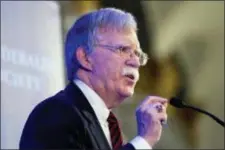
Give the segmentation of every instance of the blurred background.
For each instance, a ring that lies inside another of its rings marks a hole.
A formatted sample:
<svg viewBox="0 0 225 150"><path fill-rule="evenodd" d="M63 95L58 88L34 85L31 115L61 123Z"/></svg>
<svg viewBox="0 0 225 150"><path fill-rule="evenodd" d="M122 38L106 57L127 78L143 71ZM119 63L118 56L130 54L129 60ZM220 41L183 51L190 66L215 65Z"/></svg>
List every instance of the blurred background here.
<svg viewBox="0 0 225 150"><path fill-rule="evenodd" d="M123 103L122 106L114 110L118 116L121 123L125 138L129 141L135 136L136 132L135 109L142 99L148 95L157 95L169 98L173 96L178 96L185 101L208 111L224 120L224 1L153 1L131 0L115 0L83 1L1 1L1 149L14 149L18 148L19 139L25 122L31 110L41 101L57 92L65 87L67 83L65 75L64 58L64 51L63 47L65 36L68 30L77 18L84 13L104 7L116 7L131 12L137 19L139 30L138 35L142 48L151 58L146 66L140 69L140 80L136 87L136 91L133 97ZM161 139L154 149L224 149L224 128L208 117L192 111L176 109L169 106L168 111L169 116L168 121L168 125L164 128Z"/></svg>

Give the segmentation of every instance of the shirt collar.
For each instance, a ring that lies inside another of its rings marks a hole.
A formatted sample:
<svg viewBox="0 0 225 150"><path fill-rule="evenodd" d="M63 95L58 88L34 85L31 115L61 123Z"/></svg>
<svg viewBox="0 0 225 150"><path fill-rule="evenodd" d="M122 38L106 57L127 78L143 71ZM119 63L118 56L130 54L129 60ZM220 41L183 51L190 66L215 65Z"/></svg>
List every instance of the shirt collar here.
<svg viewBox="0 0 225 150"><path fill-rule="evenodd" d="M83 93L87 99L91 106L93 108L96 115L98 119L98 120L102 120L107 121L107 119L109 115L110 111L107 107L105 103L101 97L92 89L86 84L82 81L78 79L75 79L74 81L74 85L75 83L80 89Z"/></svg>

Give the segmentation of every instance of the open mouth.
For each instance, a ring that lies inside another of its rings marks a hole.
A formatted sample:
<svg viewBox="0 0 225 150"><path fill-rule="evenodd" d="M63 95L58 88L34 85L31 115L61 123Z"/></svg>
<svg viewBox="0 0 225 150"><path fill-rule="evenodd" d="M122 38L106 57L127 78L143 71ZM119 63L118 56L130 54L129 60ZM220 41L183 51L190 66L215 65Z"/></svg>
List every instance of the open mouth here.
<svg viewBox="0 0 225 150"><path fill-rule="evenodd" d="M135 78L134 75L130 74L126 74L128 75L124 75L132 80L136 79Z"/></svg>

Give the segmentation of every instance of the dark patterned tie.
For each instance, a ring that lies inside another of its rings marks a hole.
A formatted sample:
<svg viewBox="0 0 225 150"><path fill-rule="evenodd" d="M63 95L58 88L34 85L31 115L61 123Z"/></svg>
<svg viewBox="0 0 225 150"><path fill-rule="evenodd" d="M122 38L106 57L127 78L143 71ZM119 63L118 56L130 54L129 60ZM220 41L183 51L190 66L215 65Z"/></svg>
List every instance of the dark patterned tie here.
<svg viewBox="0 0 225 150"><path fill-rule="evenodd" d="M111 111L107 120L109 125L110 134L111 138L111 141L113 149L117 149L122 146L122 136L118 122L115 116Z"/></svg>

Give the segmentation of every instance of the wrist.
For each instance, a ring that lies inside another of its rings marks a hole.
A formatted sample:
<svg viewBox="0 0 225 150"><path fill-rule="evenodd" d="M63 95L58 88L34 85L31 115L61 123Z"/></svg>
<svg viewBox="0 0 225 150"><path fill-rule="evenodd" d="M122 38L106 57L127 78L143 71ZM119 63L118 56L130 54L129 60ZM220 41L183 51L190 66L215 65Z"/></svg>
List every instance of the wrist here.
<svg viewBox="0 0 225 150"><path fill-rule="evenodd" d="M157 140L156 142L156 139L149 136L140 136L144 139L145 139L148 144L152 147L156 144Z"/></svg>

